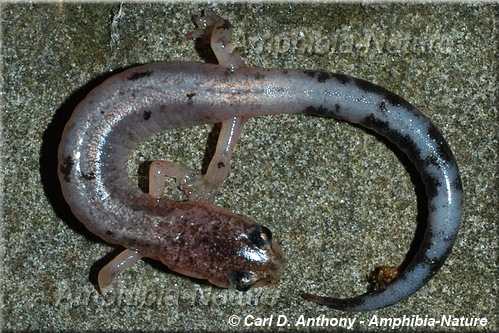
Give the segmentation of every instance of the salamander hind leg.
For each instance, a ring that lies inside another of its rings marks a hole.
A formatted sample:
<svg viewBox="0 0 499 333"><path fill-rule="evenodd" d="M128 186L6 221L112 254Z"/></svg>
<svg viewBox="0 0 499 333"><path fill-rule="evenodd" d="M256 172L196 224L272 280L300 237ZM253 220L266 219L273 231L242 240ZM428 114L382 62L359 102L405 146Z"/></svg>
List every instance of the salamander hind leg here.
<svg viewBox="0 0 499 333"><path fill-rule="evenodd" d="M227 178L229 174L231 158L246 119L239 117L235 117L223 122L217 143L216 150L204 175L196 171L183 166L177 163L166 161L154 161L151 165L149 171L149 194L157 199L163 197L164 185L164 179L166 176L175 178L178 186L188 197L188 201L202 201L213 202L220 187Z"/></svg>
<svg viewBox="0 0 499 333"><path fill-rule="evenodd" d="M231 40L232 38L233 27L229 21L220 17L214 13L206 9L203 16L193 16L193 20L196 25L196 29L185 36L188 39L195 39L200 38L210 42L210 45L220 65L227 68L232 72L242 67L246 67L243 60L235 49L235 47Z"/></svg>
<svg viewBox="0 0 499 333"><path fill-rule="evenodd" d="M370 279L371 284L374 291L380 291L385 290L388 286L390 284L394 281L400 276L401 270L400 266L378 266L371 272Z"/></svg>
<svg viewBox="0 0 499 333"><path fill-rule="evenodd" d="M183 191L188 198L189 201L202 201L213 202L218 190L218 185L208 182L202 174L198 171L193 170L174 162L157 160L152 163L149 169L149 195L159 200L164 195L164 182L166 177L170 177L175 178L178 188Z"/></svg>
<svg viewBox="0 0 499 333"><path fill-rule="evenodd" d="M229 172L230 162L235 145L242 132L243 126L247 119L242 117L234 117L223 121L221 132L218 140L215 154L212 159L205 175L201 177L198 173L185 176L179 185L184 191L191 201L206 201L213 202L216 194L218 190L228 176ZM212 11L205 10L203 16L193 16L193 20L196 26L195 30L186 35L187 39L199 38L209 42L220 66L226 67L229 71L233 72L240 68L246 67L242 59L235 49L231 40L232 36L233 28L229 21L221 18Z"/></svg>
<svg viewBox="0 0 499 333"><path fill-rule="evenodd" d="M178 187L189 197L196 188L201 188L205 186L204 183L203 176L197 171L187 168L180 164L173 162L156 160L158 161L153 161L149 168L149 195L159 200L164 195L165 181L165 177L170 177L175 178Z"/></svg>
<svg viewBox="0 0 499 333"><path fill-rule="evenodd" d="M231 159L237 142L242 132L246 119L241 117L234 117L223 122L218 139L215 153L212 158L203 179L205 182L205 188L202 190L208 193L204 193L199 191L201 195L211 195L211 199L213 200L216 193L228 176L229 175ZM192 195L189 199L196 199Z"/></svg>
<svg viewBox="0 0 499 333"><path fill-rule="evenodd" d="M101 269L98 275L98 284L102 295L106 298L111 294L112 290L112 282L116 276L125 270L130 267L143 257L137 251L129 249L126 249L117 256Z"/></svg>

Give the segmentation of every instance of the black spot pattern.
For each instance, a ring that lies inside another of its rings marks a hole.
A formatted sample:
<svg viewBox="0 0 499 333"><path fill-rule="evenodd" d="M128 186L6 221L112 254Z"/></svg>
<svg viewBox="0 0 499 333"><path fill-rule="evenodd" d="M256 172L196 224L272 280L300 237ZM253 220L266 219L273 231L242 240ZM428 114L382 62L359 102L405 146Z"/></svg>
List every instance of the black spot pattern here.
<svg viewBox="0 0 499 333"><path fill-rule="evenodd" d="M151 118L152 112L153 111L144 111L143 115L143 119L145 120L149 120Z"/></svg>
<svg viewBox="0 0 499 333"><path fill-rule="evenodd" d="M318 71L317 80L320 83L324 83L332 77L332 74L325 72L319 72Z"/></svg>
<svg viewBox="0 0 499 333"><path fill-rule="evenodd" d="M265 75L259 72L256 72L254 76L255 80L263 80L265 77Z"/></svg>
<svg viewBox="0 0 499 333"><path fill-rule="evenodd" d="M227 30L231 28L232 26L228 20L223 20L222 26L221 24L217 29L222 29Z"/></svg>
<svg viewBox="0 0 499 333"><path fill-rule="evenodd" d="M409 103L401 97L377 85L367 81L360 79L355 78L355 79L352 78L357 86L364 91L382 96L384 100L394 106L401 106L412 112L416 117L419 117L419 112L414 112L414 107Z"/></svg>
<svg viewBox="0 0 499 333"><path fill-rule="evenodd" d="M426 173L425 175L423 172L422 177L426 186L426 193L429 199L436 197L439 189L442 184L438 179Z"/></svg>
<svg viewBox="0 0 499 333"><path fill-rule="evenodd" d="M355 122L362 126L373 130L393 143L414 163L422 178L428 199L429 224L418 252L409 265L401 274L399 279L405 282L391 289L395 293L405 293L408 282L415 278L415 268L421 265L425 266L428 271L426 275L418 279L417 284L423 285L427 283L443 264L450 253L457 234L460 221L451 219L445 227L438 225L447 221L434 222L435 216L439 211L454 208L458 210L457 217L460 212L462 203L451 202L449 207L442 207L440 201L435 199L439 195L443 195L450 191L456 193L458 198L462 191L462 184L453 153L439 130L430 122L413 106L401 97L381 87L367 81L340 74L331 74L308 70L302 72L313 80L323 83L329 80L336 80L333 85L355 85L361 95L377 94L378 104L361 120L355 119ZM308 294L301 294L304 299L333 308L343 310L369 310L392 305L382 300L382 294L389 298L393 298L393 302L400 300L384 291L380 291L349 299L341 299L324 297ZM332 116L349 121L349 111L341 104L337 103L333 106L329 104L324 105L312 104L304 108L303 114L325 116ZM410 128L410 124L398 126L398 121L389 112L394 108L409 119L417 119L420 124L418 139L414 140L403 128ZM425 255L438 245L445 247L445 253L428 257ZM444 183L445 173L452 175L450 188ZM436 223L439 230L437 235L432 229ZM353 102L359 101L354 97Z"/></svg>
<svg viewBox="0 0 499 333"><path fill-rule="evenodd" d="M454 189L459 191L463 191L462 182L461 178L458 174L454 180L452 181L451 185L453 188Z"/></svg>
<svg viewBox="0 0 499 333"><path fill-rule="evenodd" d="M147 71L139 72L135 72L127 77L127 79L131 81L135 81L145 77L148 77L153 74L153 71L149 70L145 70Z"/></svg>
<svg viewBox="0 0 499 333"><path fill-rule="evenodd" d="M187 100L188 98L187 104L189 105L193 105L193 97L197 95L194 93L188 93L187 95L186 93Z"/></svg>
<svg viewBox="0 0 499 333"><path fill-rule="evenodd" d="M325 116L330 116L330 113L336 113L339 109L339 104L337 108L336 107L336 112L330 110L321 105L321 106L316 107L314 106L309 106L305 108L302 112L304 114L312 115Z"/></svg>
<svg viewBox="0 0 499 333"><path fill-rule="evenodd" d="M69 155L65 157L63 162L60 168L61 173L64 175L64 182L65 180L68 184L70 181L70 176L72 169L74 165L74 161L72 157Z"/></svg>
<svg viewBox="0 0 499 333"><path fill-rule="evenodd" d="M437 167L439 166L439 162L437 157L434 155L429 155L424 161L423 166L425 167L434 166L432 167Z"/></svg>
<svg viewBox="0 0 499 333"><path fill-rule="evenodd" d="M334 78L340 82L340 83L344 85L350 83L352 79L353 78L349 76L344 74L335 74Z"/></svg>
<svg viewBox="0 0 499 333"><path fill-rule="evenodd" d="M378 119L372 114L359 123L364 127L372 129L382 135L395 144L402 150L417 167L420 171L424 182L426 186L426 192L429 198L433 198L437 195L439 187L442 185L439 180L423 170L420 170L426 165L433 164L440 165L436 157L432 156L425 158L425 160L420 160L420 149L417 145L409 136L403 135L397 131L391 128L388 122Z"/></svg>
<svg viewBox="0 0 499 333"><path fill-rule="evenodd" d="M415 142L408 136L403 135L396 130L392 129L387 121L383 121L372 114L367 117L361 122L359 124L367 128L372 129L385 137L389 140L394 143L414 162L420 162L416 164L423 164L423 161L419 161L420 150Z"/></svg>
<svg viewBox="0 0 499 333"><path fill-rule="evenodd" d="M91 180L96 178L94 177L96 177L94 172L89 172L91 173L86 174L88 173L82 173L82 178L85 180Z"/></svg>
<svg viewBox="0 0 499 333"><path fill-rule="evenodd" d="M312 78L314 78L316 74L316 71L310 70L303 70L303 73L307 75Z"/></svg>
<svg viewBox="0 0 499 333"><path fill-rule="evenodd" d="M378 109L379 111L383 113L387 112L386 111L386 104L383 100L380 104L379 102Z"/></svg>
<svg viewBox="0 0 499 333"><path fill-rule="evenodd" d="M337 114L341 113L340 112L341 107L338 103L336 104L335 105L335 111L333 111Z"/></svg>
<svg viewBox="0 0 499 333"><path fill-rule="evenodd" d="M317 304L326 306L335 309L349 309L359 307L365 305L364 297L362 296L357 297L348 299L341 299L325 297L318 296L306 293L302 293L301 296L303 299L317 303Z"/></svg>
<svg viewBox="0 0 499 333"><path fill-rule="evenodd" d="M428 129L428 137L437 143L437 147L438 155L442 160L443 158L443 162L448 164L449 162L454 160L454 157L450 148L442 135L435 125L431 124L429 124Z"/></svg>

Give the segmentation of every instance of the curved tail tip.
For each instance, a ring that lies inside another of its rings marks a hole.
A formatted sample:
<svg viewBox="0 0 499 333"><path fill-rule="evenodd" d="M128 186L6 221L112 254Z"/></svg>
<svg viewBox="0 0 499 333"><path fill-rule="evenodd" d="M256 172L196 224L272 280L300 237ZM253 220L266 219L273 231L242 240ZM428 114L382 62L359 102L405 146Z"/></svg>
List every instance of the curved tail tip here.
<svg viewBox="0 0 499 333"><path fill-rule="evenodd" d="M325 297L321 297L319 296L306 293L301 293L302 294L300 296L304 299L308 301L311 301L320 305L325 305Z"/></svg>
<svg viewBox="0 0 499 333"><path fill-rule="evenodd" d="M315 303L321 305L334 309L346 311L359 311L363 310L361 305L364 305L363 297L343 299L324 297L306 293L302 293L301 296L304 299Z"/></svg>

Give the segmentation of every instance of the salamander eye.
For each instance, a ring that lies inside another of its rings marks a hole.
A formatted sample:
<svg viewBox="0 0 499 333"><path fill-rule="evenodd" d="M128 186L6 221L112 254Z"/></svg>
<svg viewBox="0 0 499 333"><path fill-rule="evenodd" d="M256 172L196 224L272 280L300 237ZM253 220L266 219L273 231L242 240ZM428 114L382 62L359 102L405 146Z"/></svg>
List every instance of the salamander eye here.
<svg viewBox="0 0 499 333"><path fill-rule="evenodd" d="M261 225L257 225L250 230L248 237L251 242L257 247L261 249L268 248L271 246L272 240L272 234L270 230L266 227Z"/></svg>
<svg viewBox="0 0 499 333"><path fill-rule="evenodd" d="M239 291L244 291L242 292L249 290L256 282L256 280L253 273L248 271L235 271L231 276L229 280L230 283L233 288Z"/></svg>

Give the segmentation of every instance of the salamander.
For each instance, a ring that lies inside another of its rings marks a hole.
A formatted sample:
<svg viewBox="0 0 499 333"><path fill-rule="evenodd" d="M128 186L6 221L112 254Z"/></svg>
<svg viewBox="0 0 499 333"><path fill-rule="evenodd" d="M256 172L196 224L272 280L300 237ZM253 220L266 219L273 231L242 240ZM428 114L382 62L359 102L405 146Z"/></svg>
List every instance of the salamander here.
<svg viewBox="0 0 499 333"><path fill-rule="evenodd" d="M248 68L231 42L232 24L206 10L204 15L193 17L196 28L187 38L208 40L219 64L192 62L160 62L134 67L112 76L95 88L79 103L65 127L58 151L58 174L64 196L75 216L93 233L110 243L123 246L126 250L104 267L99 274L98 281L103 293L109 292L112 278L144 256L159 260L172 270L195 278L206 279L216 286L243 291L275 281L280 277L285 265L284 255L270 229L246 217L229 212L213 203L218 190L228 176L232 154L245 122L254 117L282 114L301 114L333 118L362 126L384 136L406 154L421 175L428 199L428 221L424 237L411 263L393 276L383 287L358 297L341 299L302 293L304 299L339 310L358 311L379 309L403 300L425 285L443 264L450 253L459 230L463 207L463 190L457 163L449 146L440 131L415 107L399 96L375 84L345 75L312 70ZM152 163L149 176L149 193L145 193L129 179L126 169L126 163L133 149L153 134L175 128L214 123L223 123L215 153L204 175L173 162L157 161ZM189 199L179 202L163 197L164 177L174 177Z"/></svg>

